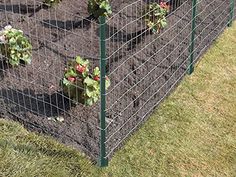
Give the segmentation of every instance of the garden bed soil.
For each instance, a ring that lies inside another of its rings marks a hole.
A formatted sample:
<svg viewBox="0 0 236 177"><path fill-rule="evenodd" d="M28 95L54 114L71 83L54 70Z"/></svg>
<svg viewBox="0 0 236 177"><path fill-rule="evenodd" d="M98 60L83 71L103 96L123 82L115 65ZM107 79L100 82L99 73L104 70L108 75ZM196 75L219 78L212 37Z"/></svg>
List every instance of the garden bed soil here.
<svg viewBox="0 0 236 177"><path fill-rule="evenodd" d="M87 107L81 104L75 105L62 93L59 83L63 75L66 61L78 55L88 58L91 62L93 67L99 65L99 40L98 36L99 26L96 21L89 21L87 10L87 0L80 0L62 1L57 7L49 9L31 10L40 7L40 1L36 3L32 0L23 1L15 0L0 0L0 28L9 24L24 31L31 41L33 46L33 55L32 64L16 68L12 68L1 62L0 107L1 115L20 122L30 130L51 135L63 143L81 149L93 159L97 158L99 154L99 103L91 107ZM188 49L190 41L191 21L191 1L183 1L183 5L168 16L168 27L160 34L150 34L146 33L140 38L136 35L146 27L140 21L134 22L129 25L124 25L140 16L137 11L128 9L109 19L107 27L107 55L109 59L107 63L107 70L112 83L107 95L107 121L110 125L107 132L109 139L107 147L109 153L121 145L117 144L138 125L143 122L164 97L174 88L184 75L188 64ZM228 21L227 5L222 4L223 0L215 0L213 4L211 0L205 0L200 3L199 8L200 15L197 19L197 24L203 23L196 28L196 52L195 57L202 54L208 44L212 42ZM117 12L135 0L112 1L113 12ZM127 43L130 36L137 40ZM141 5L137 3L135 9L141 9ZM148 48L144 46L151 43Z"/></svg>

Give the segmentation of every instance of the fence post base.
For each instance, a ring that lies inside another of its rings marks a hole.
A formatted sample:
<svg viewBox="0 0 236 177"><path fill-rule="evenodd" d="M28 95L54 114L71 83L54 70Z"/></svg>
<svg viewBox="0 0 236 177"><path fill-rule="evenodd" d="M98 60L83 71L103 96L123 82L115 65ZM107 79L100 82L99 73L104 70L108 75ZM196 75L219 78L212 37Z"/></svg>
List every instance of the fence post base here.
<svg viewBox="0 0 236 177"><path fill-rule="evenodd" d="M194 57L194 53L195 39L196 23L196 18L197 4L197 0L192 0L192 22L191 41L190 48L189 65L188 74L191 75L193 73L194 69L194 63L193 65Z"/></svg>
<svg viewBox="0 0 236 177"><path fill-rule="evenodd" d="M235 4L235 0L230 0L230 16L228 24L228 27L231 27L233 22L234 14L234 10L235 6L234 8Z"/></svg>
<svg viewBox="0 0 236 177"><path fill-rule="evenodd" d="M99 167L107 167L108 165L108 159L107 159L100 157L98 164Z"/></svg>
<svg viewBox="0 0 236 177"><path fill-rule="evenodd" d="M188 69L188 74L191 75L194 71L194 67L193 66Z"/></svg>

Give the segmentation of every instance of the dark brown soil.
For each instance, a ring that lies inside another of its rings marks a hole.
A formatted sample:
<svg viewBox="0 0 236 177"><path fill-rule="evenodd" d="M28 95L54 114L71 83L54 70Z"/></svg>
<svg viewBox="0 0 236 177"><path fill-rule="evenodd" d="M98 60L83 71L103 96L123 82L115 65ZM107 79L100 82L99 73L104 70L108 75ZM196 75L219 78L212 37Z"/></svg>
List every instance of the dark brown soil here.
<svg viewBox="0 0 236 177"><path fill-rule="evenodd" d="M80 104L74 106L67 97L62 94L59 83L63 73L66 61L78 55L91 59L92 67L99 65L99 39L98 34L99 26L96 20L91 20L87 11L87 0L65 0L57 6L50 9L42 8L42 3L31 0L23 1L15 0L7 1L0 0L0 28L10 24L16 28L22 29L30 39L34 47L32 64L12 69L2 62L1 66L0 103L0 113L4 116L22 123L28 129L53 136L60 141L66 144L81 149L94 159L98 157L99 151L99 103L91 107L87 107ZM169 94L185 74L189 62L188 62L191 27L191 1L180 0L181 6L170 13L168 17L168 27L159 34L150 34L142 20L134 20L140 17L140 13L145 4L145 0L130 6L135 0L112 0L113 13L119 13L108 20L107 31L107 71L112 81L112 85L107 94L107 114L108 132L107 150L110 155L116 147L120 147L120 142L141 123L148 118L153 109ZM228 16L228 5L222 0L203 0L198 7L200 15L196 18L197 23L196 34L196 46L195 59L199 57L227 24ZM53 120L63 117L63 122ZM120 12L123 7L127 8Z"/></svg>

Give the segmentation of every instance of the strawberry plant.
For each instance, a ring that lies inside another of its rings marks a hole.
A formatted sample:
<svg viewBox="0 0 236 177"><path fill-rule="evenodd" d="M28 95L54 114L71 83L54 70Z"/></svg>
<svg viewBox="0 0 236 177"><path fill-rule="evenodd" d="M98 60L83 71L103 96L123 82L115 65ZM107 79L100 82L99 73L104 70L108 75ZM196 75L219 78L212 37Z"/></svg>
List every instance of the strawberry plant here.
<svg viewBox="0 0 236 177"><path fill-rule="evenodd" d="M61 2L61 0L44 0L43 3L44 4L49 7L51 7Z"/></svg>
<svg viewBox="0 0 236 177"><path fill-rule="evenodd" d="M148 28L154 33L159 33L161 29L165 28L167 25L167 23L166 16L169 11L169 4L168 6L166 2L161 2L160 4L156 3L152 3L148 5L144 12L144 19L146 23Z"/></svg>
<svg viewBox="0 0 236 177"><path fill-rule="evenodd" d="M64 73L64 77L61 82L62 88L63 88L63 92L70 98L76 102L91 106L92 105L98 101L100 96L100 71L98 67L94 68L93 72L91 73L90 74L89 67L89 61L84 59L79 56L77 56L75 60L68 61L67 66ZM106 77L106 88L107 90L110 85L110 81L108 77Z"/></svg>
<svg viewBox="0 0 236 177"><path fill-rule="evenodd" d="M96 18L98 18L100 16L107 16L111 14L112 12L111 7L109 1L110 0L89 0L88 5L88 12Z"/></svg>
<svg viewBox="0 0 236 177"><path fill-rule="evenodd" d="M6 57L6 62L13 66L17 66L21 63L19 62L25 62L23 63L28 64L31 62L31 58L32 54L31 55L32 50L32 46L27 38L24 36L23 31L12 28L9 24L9 26L7 26L2 30L0 32L0 51L2 55Z"/></svg>

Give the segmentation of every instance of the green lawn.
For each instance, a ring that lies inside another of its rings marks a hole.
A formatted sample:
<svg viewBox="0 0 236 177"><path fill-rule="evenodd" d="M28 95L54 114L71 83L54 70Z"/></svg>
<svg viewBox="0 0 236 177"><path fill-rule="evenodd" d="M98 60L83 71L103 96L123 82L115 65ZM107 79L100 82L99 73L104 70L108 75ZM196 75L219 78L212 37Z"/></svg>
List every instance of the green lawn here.
<svg viewBox="0 0 236 177"><path fill-rule="evenodd" d="M98 176L107 177L133 177L184 176L217 176L221 177L225 176L236 177L236 23L232 28L227 29L197 65L195 71L192 76L187 76L181 84L176 90L154 113L148 121L143 125L141 129L130 138L122 149L118 151L110 162L109 167L100 169L92 164L86 157L77 151L64 146L49 138L30 133L18 124L0 119L0 177L59 177L90 176L94 177Z"/></svg>

